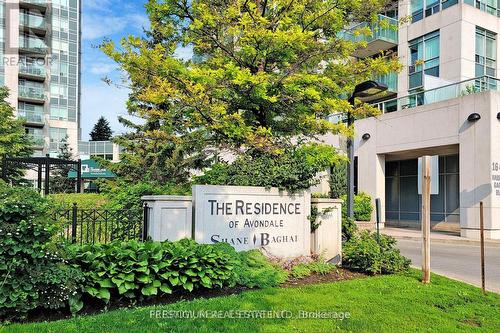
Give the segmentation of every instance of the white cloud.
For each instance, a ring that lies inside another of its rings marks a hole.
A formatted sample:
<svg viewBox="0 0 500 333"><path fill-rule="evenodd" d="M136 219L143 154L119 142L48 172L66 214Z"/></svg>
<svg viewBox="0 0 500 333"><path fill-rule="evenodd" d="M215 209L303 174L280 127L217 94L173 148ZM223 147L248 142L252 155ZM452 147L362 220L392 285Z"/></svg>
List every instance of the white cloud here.
<svg viewBox="0 0 500 333"><path fill-rule="evenodd" d="M97 62L95 63L90 64L90 73L91 73L95 75L101 75L108 74L112 72L117 69L117 65L112 63Z"/></svg>
<svg viewBox="0 0 500 333"><path fill-rule="evenodd" d="M145 15L137 14L133 14L121 16L115 16L96 14L83 15L82 34L82 39L87 40L92 40L101 39L104 37L113 35L121 32L127 29L137 31L141 31L149 26L149 20Z"/></svg>

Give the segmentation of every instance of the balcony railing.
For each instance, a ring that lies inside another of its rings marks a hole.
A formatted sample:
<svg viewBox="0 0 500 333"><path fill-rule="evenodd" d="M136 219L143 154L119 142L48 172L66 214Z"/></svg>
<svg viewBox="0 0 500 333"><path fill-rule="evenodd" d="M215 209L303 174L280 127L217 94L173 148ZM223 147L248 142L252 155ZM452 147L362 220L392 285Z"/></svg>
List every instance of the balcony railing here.
<svg viewBox="0 0 500 333"><path fill-rule="evenodd" d="M377 108L383 113L395 112L420 106L439 102L472 94L479 93L486 91L500 91L500 79L494 78L487 76L483 76L477 78L466 80L448 85L412 94L402 97L388 100L371 105ZM336 113L329 116L328 120L333 123L347 122L345 114Z"/></svg>
<svg viewBox="0 0 500 333"><path fill-rule="evenodd" d="M19 39L19 48L22 49L27 49L31 51L42 53L46 52L47 48L47 46L44 40L34 37L30 37L20 36Z"/></svg>
<svg viewBox="0 0 500 333"><path fill-rule="evenodd" d="M41 111L25 110L18 110L18 118L24 119L27 123L42 124L44 124L44 119L43 108Z"/></svg>
<svg viewBox="0 0 500 333"><path fill-rule="evenodd" d="M40 29L45 29L46 26L45 21L46 23L45 18L41 16L25 14L21 14L20 17L20 23L21 25L29 28Z"/></svg>
<svg viewBox="0 0 500 333"><path fill-rule="evenodd" d="M47 0L20 0L20 3L29 4L31 4L42 7L46 7L47 5Z"/></svg>
<svg viewBox="0 0 500 333"><path fill-rule="evenodd" d="M398 20L379 14L378 17L378 22L374 23L368 23L364 22L356 25L341 34L341 37L354 42L358 42L365 41L369 43L373 41L381 39L394 44L398 44ZM361 28L362 29L366 27L368 27L372 32L371 37L360 33Z"/></svg>
<svg viewBox="0 0 500 333"><path fill-rule="evenodd" d="M19 67L19 73L38 77L45 77L46 75L46 71L45 67L36 65L26 64L20 64Z"/></svg>
<svg viewBox="0 0 500 333"><path fill-rule="evenodd" d="M35 133L31 132L27 134L31 139L33 142L35 147L44 147L45 145L45 139L43 133Z"/></svg>
<svg viewBox="0 0 500 333"><path fill-rule="evenodd" d="M463 81L424 91L415 93L402 97L381 102L373 105L384 113L393 112L428 104L439 102L467 95L492 90L496 91L500 90L500 80L492 77L485 76Z"/></svg>
<svg viewBox="0 0 500 333"><path fill-rule="evenodd" d="M41 101L45 100L45 93L43 88L41 87L23 86L19 86L19 96L22 97L32 99L41 100Z"/></svg>

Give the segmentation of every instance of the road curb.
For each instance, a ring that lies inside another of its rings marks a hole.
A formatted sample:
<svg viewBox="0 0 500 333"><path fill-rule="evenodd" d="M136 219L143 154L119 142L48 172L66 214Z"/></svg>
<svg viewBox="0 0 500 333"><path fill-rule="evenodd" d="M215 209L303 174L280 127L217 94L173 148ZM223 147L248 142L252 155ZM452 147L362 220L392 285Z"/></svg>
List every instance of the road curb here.
<svg viewBox="0 0 500 333"><path fill-rule="evenodd" d="M448 239L432 238L431 236L431 243L457 244L460 245L474 245L479 247L480 246L480 242L475 240L462 239L460 240ZM393 237L397 240L404 240L421 241L421 237L409 236L399 236L387 235ZM485 246L491 247L500 248L500 242L497 242L485 241Z"/></svg>

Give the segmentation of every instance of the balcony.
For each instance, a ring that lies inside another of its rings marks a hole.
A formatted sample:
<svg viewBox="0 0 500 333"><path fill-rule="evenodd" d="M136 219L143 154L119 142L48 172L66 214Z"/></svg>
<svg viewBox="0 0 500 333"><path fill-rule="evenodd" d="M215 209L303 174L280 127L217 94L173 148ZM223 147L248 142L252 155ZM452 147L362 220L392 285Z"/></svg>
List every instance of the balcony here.
<svg viewBox="0 0 500 333"><path fill-rule="evenodd" d="M360 23L349 29L341 33L339 37L358 43L363 42L367 44L358 48L353 55L359 58L364 58L372 56L382 51L391 49L398 45L398 20L379 14L378 17L378 22L372 23ZM368 27L372 34L368 35L361 32Z"/></svg>
<svg viewBox="0 0 500 333"><path fill-rule="evenodd" d="M45 67L38 65L34 64L20 63L19 68L19 75L22 77L39 81L44 81L46 77L46 71Z"/></svg>
<svg viewBox="0 0 500 333"><path fill-rule="evenodd" d="M19 39L19 47L20 51L32 53L44 54L47 52L47 48L48 48L44 40L36 37L32 37L20 36Z"/></svg>
<svg viewBox="0 0 500 333"><path fill-rule="evenodd" d="M492 78L493 77L484 76L436 88L412 94L406 96L377 103L373 105L378 108L384 113L399 111L423 105L431 104L463 96L492 90L495 91L500 91L500 79Z"/></svg>
<svg viewBox="0 0 500 333"><path fill-rule="evenodd" d="M19 118L24 120L26 125L40 126L43 127L45 122L44 121L44 117L43 108L41 108L41 110L23 110L19 109L17 114Z"/></svg>
<svg viewBox="0 0 500 333"><path fill-rule="evenodd" d="M45 145L45 138L43 134L43 130L39 129L27 128L27 135L33 142L35 148L39 149L43 149Z"/></svg>
<svg viewBox="0 0 500 333"><path fill-rule="evenodd" d="M45 12L47 8L48 5L47 0L20 0L19 3L21 8L32 8L40 10L43 12Z"/></svg>
<svg viewBox="0 0 500 333"><path fill-rule="evenodd" d="M35 30L39 33L45 34L46 30L46 21L44 17L35 15L27 14L21 14L20 17L20 22L21 28L22 28L26 31L30 31Z"/></svg>
<svg viewBox="0 0 500 333"><path fill-rule="evenodd" d="M42 87L26 86L20 85L19 88L18 95L20 100L25 100L25 101L41 103L43 104L45 101L45 95L44 88Z"/></svg>

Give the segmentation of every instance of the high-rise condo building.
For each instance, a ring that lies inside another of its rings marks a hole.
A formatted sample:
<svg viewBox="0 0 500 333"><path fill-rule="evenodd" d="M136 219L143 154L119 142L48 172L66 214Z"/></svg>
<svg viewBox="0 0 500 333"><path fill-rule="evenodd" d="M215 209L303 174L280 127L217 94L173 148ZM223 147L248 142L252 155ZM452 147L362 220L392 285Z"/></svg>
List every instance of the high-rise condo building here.
<svg viewBox="0 0 500 333"><path fill-rule="evenodd" d="M345 38L366 38L367 47L357 50L353 56L360 58L371 57L397 55L404 66L402 72L374 78L388 85L390 91L382 98L370 101L382 111L380 116L356 120L355 125L355 191L363 191L382 201L382 218L386 225L420 228L420 215L421 199L418 193L418 157L425 155L439 155L439 194L432 195L431 210L432 228L459 231L463 237L479 238L480 201L484 204L486 238L500 239L500 94L499 65L500 1L478 0L396 0L379 16L379 20L392 23L393 27L383 24L369 24L373 34L367 38L352 32L366 23L347 29ZM340 139L331 136L328 141L337 146Z"/></svg>
<svg viewBox="0 0 500 333"><path fill-rule="evenodd" d="M35 156L41 156L46 154L57 155L62 144L67 142L75 155L78 151L78 141L80 137L80 51L81 29L81 0L0 0L0 55L2 59L0 66L0 84L8 87L10 91L9 102L16 108L18 117L24 118L26 132L34 138L36 149Z"/></svg>

